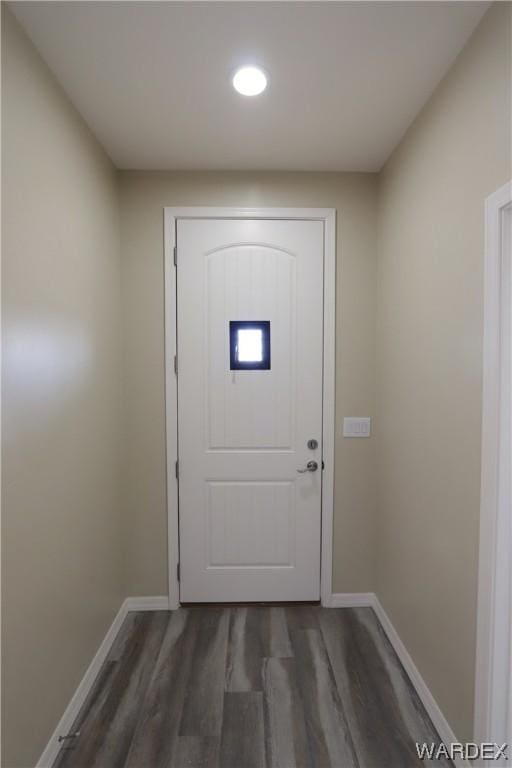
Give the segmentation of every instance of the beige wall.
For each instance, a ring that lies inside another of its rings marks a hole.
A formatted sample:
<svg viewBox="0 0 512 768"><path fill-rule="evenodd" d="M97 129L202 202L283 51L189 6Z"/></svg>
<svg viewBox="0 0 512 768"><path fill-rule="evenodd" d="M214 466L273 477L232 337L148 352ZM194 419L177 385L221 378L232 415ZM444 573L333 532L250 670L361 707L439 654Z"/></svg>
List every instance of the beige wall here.
<svg viewBox="0 0 512 768"><path fill-rule="evenodd" d="M510 4L498 3L487 13L470 42L385 167L380 184L377 350L378 550L378 594L406 646L460 740L472 738L478 548L482 350L483 239L484 198L512 177L510 158Z"/></svg>
<svg viewBox="0 0 512 768"><path fill-rule="evenodd" d="M3 531L2 540L3 676L3 765L9 768L33 767L105 634L122 598L118 490L119 314L120 276L118 196L114 170L64 96L3 4L2 54L3 270Z"/></svg>
<svg viewBox="0 0 512 768"><path fill-rule="evenodd" d="M295 206L333 207L338 210L337 273L337 370L336 399L337 419L334 566L334 589L341 592L374 590L375 504L374 471L374 440L340 440L340 428L342 415L374 415L375 305L376 256L376 178L369 174L291 173L121 173L123 285L124 369L125 400L124 415L124 504L128 594L167 594L164 401L163 207L176 205Z"/></svg>

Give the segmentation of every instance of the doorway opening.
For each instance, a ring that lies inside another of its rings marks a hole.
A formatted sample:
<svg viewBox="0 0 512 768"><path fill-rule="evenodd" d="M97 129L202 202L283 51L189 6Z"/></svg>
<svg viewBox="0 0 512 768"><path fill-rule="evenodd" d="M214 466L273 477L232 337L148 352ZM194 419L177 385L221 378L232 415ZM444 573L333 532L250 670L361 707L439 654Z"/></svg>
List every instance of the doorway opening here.
<svg viewBox="0 0 512 768"><path fill-rule="evenodd" d="M332 534L334 465L335 211L331 209L299 209L165 208L165 332L169 595L171 609L183 602L251 602L320 600L330 606L332 590Z"/></svg>

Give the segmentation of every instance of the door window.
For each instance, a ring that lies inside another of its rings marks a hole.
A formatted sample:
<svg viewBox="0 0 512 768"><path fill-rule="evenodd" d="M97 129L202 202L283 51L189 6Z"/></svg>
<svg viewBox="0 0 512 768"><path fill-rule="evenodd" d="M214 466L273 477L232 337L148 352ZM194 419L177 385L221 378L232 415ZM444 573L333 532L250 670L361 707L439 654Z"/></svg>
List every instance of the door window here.
<svg viewBox="0 0 512 768"><path fill-rule="evenodd" d="M230 321L229 325L230 341L230 370L270 370L271 365L270 346L270 321Z"/></svg>

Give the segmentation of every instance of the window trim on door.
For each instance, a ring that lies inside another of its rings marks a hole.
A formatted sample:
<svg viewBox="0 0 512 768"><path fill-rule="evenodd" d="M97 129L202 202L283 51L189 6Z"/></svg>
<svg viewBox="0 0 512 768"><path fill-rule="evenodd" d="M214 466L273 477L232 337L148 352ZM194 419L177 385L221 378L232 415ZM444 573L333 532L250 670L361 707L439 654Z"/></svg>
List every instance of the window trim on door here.
<svg viewBox="0 0 512 768"><path fill-rule="evenodd" d="M167 501L168 525L168 563L169 607L172 611L180 606L178 573L179 559L178 487L177 475L178 449L177 416L177 382L175 361L177 352L176 321L176 268L175 264L176 224L179 219L257 219L322 221L324 225L324 328L323 363L323 454L324 466L322 482L321 587L321 603L326 607L332 605L333 512L334 498L335 387L336 217L336 210L320 208L259 208L215 207L164 207L165 362L166 436Z"/></svg>

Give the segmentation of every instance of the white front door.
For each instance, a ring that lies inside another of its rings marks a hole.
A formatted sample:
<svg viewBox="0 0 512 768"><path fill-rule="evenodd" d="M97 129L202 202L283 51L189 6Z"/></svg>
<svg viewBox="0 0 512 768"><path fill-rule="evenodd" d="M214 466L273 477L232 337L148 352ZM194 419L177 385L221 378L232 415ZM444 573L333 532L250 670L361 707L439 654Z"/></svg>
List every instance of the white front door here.
<svg viewBox="0 0 512 768"><path fill-rule="evenodd" d="M323 286L324 224L321 220L183 219L177 221L178 442L179 452L180 598L183 602L300 601L320 598L320 566L322 459Z"/></svg>

